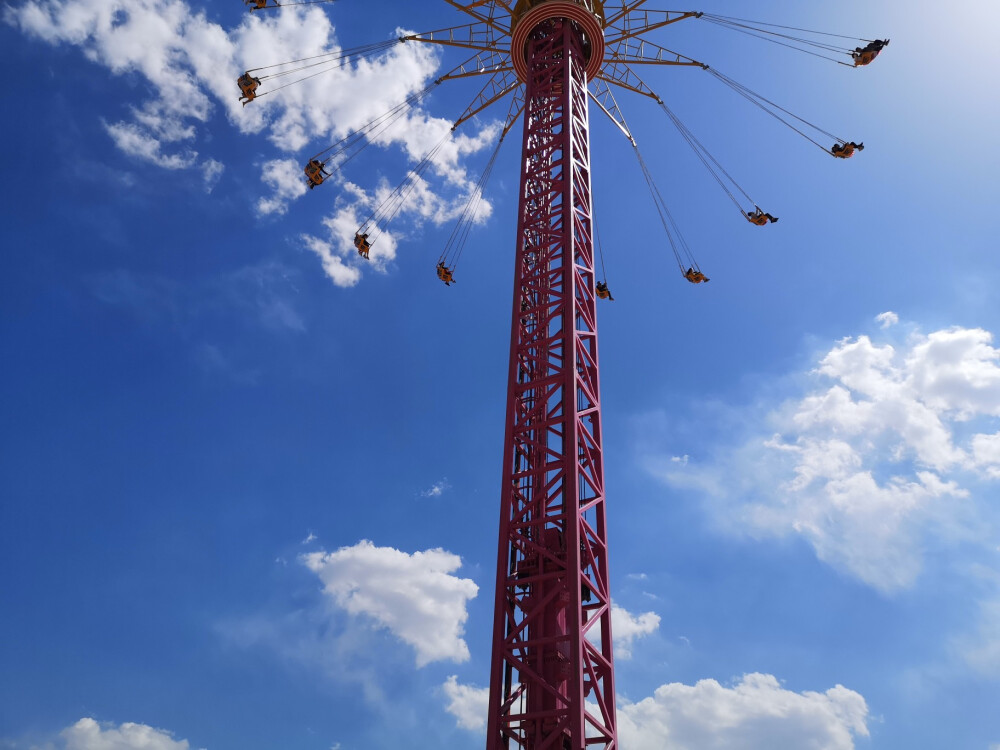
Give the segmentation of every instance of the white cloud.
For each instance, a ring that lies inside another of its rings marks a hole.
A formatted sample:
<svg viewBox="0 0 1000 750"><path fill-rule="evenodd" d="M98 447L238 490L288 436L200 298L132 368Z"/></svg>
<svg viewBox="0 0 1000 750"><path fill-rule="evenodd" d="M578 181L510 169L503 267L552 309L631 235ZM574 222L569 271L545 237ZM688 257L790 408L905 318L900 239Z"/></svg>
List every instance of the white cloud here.
<svg viewBox="0 0 1000 750"><path fill-rule="evenodd" d="M974 463L993 478L1000 478L1000 432L991 435L981 434L974 435L971 443Z"/></svg>
<svg viewBox="0 0 1000 750"><path fill-rule="evenodd" d="M337 286L346 288L354 286L360 281L362 271L356 266L347 264L339 254L335 254L334 246L310 235L303 235L301 238L306 248L314 253L320 258L324 272Z"/></svg>
<svg viewBox="0 0 1000 750"><path fill-rule="evenodd" d="M883 330L899 323L899 318L897 314L888 310L876 316L875 320L880 323Z"/></svg>
<svg viewBox="0 0 1000 750"><path fill-rule="evenodd" d="M318 538L314 533L310 531L304 539L300 543L301 545L305 545L309 544L314 541Z"/></svg>
<svg viewBox="0 0 1000 750"><path fill-rule="evenodd" d="M204 181L204 185L206 193L211 193L218 183L225 169L225 165L213 159L207 159L201 166Z"/></svg>
<svg viewBox="0 0 1000 750"><path fill-rule="evenodd" d="M280 215L286 212L288 203L306 194L308 189L302 168L295 159L278 159L265 162L262 166L261 180L273 190L270 197L262 197L258 200L257 207L258 212L265 215L276 214Z"/></svg>
<svg viewBox="0 0 1000 750"><path fill-rule="evenodd" d="M92 718L83 718L63 731L60 736L65 742L65 750L189 750L188 740L174 740L170 733L143 724L125 723L116 728L112 724L101 725Z"/></svg>
<svg viewBox="0 0 1000 750"><path fill-rule="evenodd" d="M421 667L433 661L446 660L461 662L469 658L469 650L462 637L468 614L465 604L478 594L478 586L471 580L450 575L462 565L459 557L440 548L409 554L393 548L376 546L364 539L356 545L328 553L320 551L301 556L303 563L319 576L334 604L352 615L369 617L415 649L417 665Z"/></svg>
<svg viewBox="0 0 1000 750"><path fill-rule="evenodd" d="M167 155L163 154L161 150L162 142L144 131L141 127L134 123L118 123L104 126L118 148L127 154L156 164L166 169L185 169L197 164L197 152L189 151Z"/></svg>
<svg viewBox="0 0 1000 750"><path fill-rule="evenodd" d="M343 66L334 64L322 74L269 95L268 91L300 76L263 82L259 98L244 108L238 101L237 75L249 67L343 51L328 15L319 8L289 8L274 14L245 14L238 26L226 29L180 0L29 0L4 11L3 20L29 35L54 45L76 45L90 61L118 75L137 74L149 83L150 99L131 108L131 118L104 126L118 148L129 155L169 169L201 168L209 192L222 172L219 160L201 156L191 143L207 141L207 128L214 112L221 109L237 129L250 136L265 136L273 148L286 153L326 146L385 113L431 83L440 68L440 47L420 43L392 44L403 31L389 27L372 29L373 41L390 40L385 51ZM401 209L402 215L417 224L429 220L438 224L458 218L474 188L460 162L496 141L499 126L492 124L470 133L459 133L448 138L431 159L432 171L445 181L446 198L425 178L416 180ZM372 142L384 148L400 147L409 162L418 162L451 131L451 120L429 115L416 104L402 112L399 120L369 135ZM302 168L307 158L300 156L266 159L261 178L271 191L257 200L258 213L282 215L290 202L307 193ZM360 280L360 274L335 256L322 256L324 269L337 286L352 286ZM378 271L395 257L396 240L386 233L371 254ZM379 203L392 188L386 182L365 202L369 208ZM480 202L474 221L483 223L493 210L487 201ZM356 223L337 236L331 244L351 241ZM261 138L251 148L260 151Z"/></svg>
<svg viewBox="0 0 1000 750"><path fill-rule="evenodd" d="M429 488L420 492L420 496L425 498L434 497L439 497L452 486L446 478L435 483Z"/></svg>
<svg viewBox="0 0 1000 750"><path fill-rule="evenodd" d="M654 633L659 627L661 617L653 612L647 612L636 616L631 614L624 608L612 603L611 612L614 654L619 659L630 659L632 655L632 644L636 639Z"/></svg>
<svg viewBox="0 0 1000 750"><path fill-rule="evenodd" d="M459 727L479 732L485 728L489 701L489 689L459 684L455 675L448 677L442 688L448 700L446 710L456 718Z"/></svg>
<svg viewBox="0 0 1000 750"><path fill-rule="evenodd" d="M1000 416L1000 351L991 346L993 338L991 333L982 329L953 328L932 333L913 347L905 362L909 383L929 407L963 421L980 414Z"/></svg>
<svg viewBox="0 0 1000 750"><path fill-rule="evenodd" d="M356 233L372 216L379 201L386 198L391 189L384 181L374 196L367 195L360 186L349 182L344 185L344 193L334 213L324 219L323 223L328 232L328 243L331 249L342 257L351 259L355 262L360 262L353 241ZM370 257L363 262L366 266L380 272L384 272L391 261L396 257L398 245L396 235L388 230L370 234Z"/></svg>
<svg viewBox="0 0 1000 750"><path fill-rule="evenodd" d="M692 686L676 683L661 685L651 697L634 704L625 703L618 708L620 744L633 750L773 750L777 748L815 748L819 750L853 750L855 737L867 737L868 708L864 698L856 692L838 685L822 693L808 691L800 693L785 690L774 676L762 674L748 674L729 688L713 680L702 680Z"/></svg>
<svg viewBox="0 0 1000 750"><path fill-rule="evenodd" d="M1000 352L991 345L993 335L982 329L949 328L924 335L916 333L903 342L875 342L867 336L838 341L819 361L807 391L748 419L747 433L735 444L721 446L714 460L686 466L668 457L651 462L651 469L670 483L702 492L716 521L731 532L760 537L794 534L808 539L819 558L885 592L911 586L921 571L925 541L930 537L954 541L975 535L973 518L978 511L967 482L1000 478L1000 434L995 432L1000 414Z"/></svg>

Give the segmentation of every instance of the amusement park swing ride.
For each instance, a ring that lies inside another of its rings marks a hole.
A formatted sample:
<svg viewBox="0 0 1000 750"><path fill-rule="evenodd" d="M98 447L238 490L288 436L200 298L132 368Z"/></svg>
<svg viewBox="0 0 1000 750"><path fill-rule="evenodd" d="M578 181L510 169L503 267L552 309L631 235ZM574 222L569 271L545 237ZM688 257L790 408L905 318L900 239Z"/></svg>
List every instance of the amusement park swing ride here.
<svg viewBox="0 0 1000 750"><path fill-rule="evenodd" d="M709 281L682 236L613 94L616 88L646 97L658 105L743 217L754 226L765 226L779 219L762 209L636 71L658 66L698 67L830 156L847 160L865 146L833 135L710 66L648 39L652 32L682 21L701 21L853 68L868 67L889 43L706 13L649 9L643 0L444 0L466 16L463 24L247 70L237 80L244 105L322 73L378 57L397 44L426 44L455 48L470 56L425 87L311 157L303 168L309 189L320 187L443 82L469 78L485 83L454 123L452 131L495 104L508 107L494 150L436 265L437 278L450 286L503 141L521 117L523 127L507 401L486 748L490 750L611 750L618 747L616 717L597 337L597 300L612 299L606 277L599 280L595 265L589 127L590 105L613 122L632 146L683 279L696 285ZM357 228L353 242L362 260L400 210L449 137L451 132L425 155ZM280 12L280 8L327 3L335 0L243 0L251 12Z"/></svg>

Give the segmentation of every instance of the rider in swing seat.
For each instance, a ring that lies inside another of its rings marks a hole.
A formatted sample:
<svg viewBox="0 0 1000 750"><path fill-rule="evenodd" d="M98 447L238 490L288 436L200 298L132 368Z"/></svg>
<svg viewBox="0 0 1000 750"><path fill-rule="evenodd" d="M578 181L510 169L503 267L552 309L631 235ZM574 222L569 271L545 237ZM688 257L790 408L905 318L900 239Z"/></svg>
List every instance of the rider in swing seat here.
<svg viewBox="0 0 1000 750"><path fill-rule="evenodd" d="M864 47L857 47L851 54L855 67L865 66L871 63L888 44L890 40L875 40L869 43Z"/></svg>
<svg viewBox="0 0 1000 750"><path fill-rule="evenodd" d="M770 214L762 211L759 206L755 206L755 210L752 212L746 212L745 214L747 219L753 224L760 226L765 226L768 222L773 223L778 221L778 218L773 216Z"/></svg>
<svg viewBox="0 0 1000 750"><path fill-rule="evenodd" d="M445 264L443 260L437 264L436 269L437 275L439 279L449 286L454 280L452 271Z"/></svg>
<svg viewBox="0 0 1000 750"><path fill-rule="evenodd" d="M692 267L689 267L683 275L690 282L695 284L707 282L711 280L703 274L700 270L696 270Z"/></svg>
<svg viewBox="0 0 1000 750"><path fill-rule="evenodd" d="M354 240L354 245L358 251L358 255L368 260L371 247L371 244L368 240L368 234L356 233Z"/></svg>
<svg viewBox="0 0 1000 750"><path fill-rule="evenodd" d="M845 159L852 157L856 151L860 151L864 150L864 143L859 143L850 142L842 144L836 142L831 149L832 156Z"/></svg>
<svg viewBox="0 0 1000 750"><path fill-rule="evenodd" d="M243 106L256 98L256 92L261 82L259 78L251 76L249 72L246 72L238 78L237 82L242 94L239 99L243 104Z"/></svg>
<svg viewBox="0 0 1000 750"><path fill-rule="evenodd" d="M309 182L309 188L312 189L322 184L327 176L331 176L324 169L324 163L316 159L311 159L304 168L304 172Z"/></svg>

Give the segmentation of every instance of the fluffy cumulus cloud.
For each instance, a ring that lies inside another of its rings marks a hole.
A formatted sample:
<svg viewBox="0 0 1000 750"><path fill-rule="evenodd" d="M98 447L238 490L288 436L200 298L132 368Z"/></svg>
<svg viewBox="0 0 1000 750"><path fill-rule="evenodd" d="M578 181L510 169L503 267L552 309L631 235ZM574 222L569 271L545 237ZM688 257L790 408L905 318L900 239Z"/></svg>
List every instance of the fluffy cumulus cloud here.
<svg viewBox="0 0 1000 750"><path fill-rule="evenodd" d="M456 676L452 675L448 677L442 688L447 701L446 710L455 717L458 726L473 731L480 731L485 729L489 700L489 688L479 688L459 683Z"/></svg>
<svg viewBox="0 0 1000 750"><path fill-rule="evenodd" d="M364 540L355 545L330 552L316 552L302 556L303 563L320 577L325 591L335 605L352 615L366 617L414 648L418 667L439 660L461 662L470 658L469 650L462 636L468 615L466 604L479 593L477 585L471 580L452 575L461 565L460 557L442 549L432 549L411 554L389 547L378 547Z"/></svg>
<svg viewBox="0 0 1000 750"><path fill-rule="evenodd" d="M117 727L113 725L102 725L91 718L83 718L63 731L60 736L66 750L190 750L188 740L175 740L168 732L142 724L132 723L124 723Z"/></svg>
<svg viewBox="0 0 1000 750"><path fill-rule="evenodd" d="M648 612L635 616L624 608L613 603L611 609L614 652L616 657L624 659L631 659L633 642L638 638L651 634L659 628L660 616L653 612Z"/></svg>
<svg viewBox="0 0 1000 750"><path fill-rule="evenodd" d="M797 534L809 540L821 559L885 592L911 586L922 568L922 549L931 536L946 541L974 538L977 514L989 512L985 503L977 503L971 488L1000 478L1000 354L989 331L977 328L949 328L926 334L912 331L905 340L878 342L865 335L839 341L820 358L802 394L755 416L740 444L725 444L714 460L680 465L666 458L652 460L651 469L672 484L699 490L719 523L736 532L762 536Z"/></svg>
<svg viewBox="0 0 1000 750"><path fill-rule="evenodd" d="M692 686L676 683L663 685L650 697L636 703L625 703L618 708L620 743L631 750L772 750L776 748L814 748L818 750L854 750L856 737L867 737L868 706L861 694L838 685L822 693L808 691L800 693L784 689L774 676L762 674L748 674L728 688L714 680L701 680Z"/></svg>
<svg viewBox="0 0 1000 750"><path fill-rule="evenodd" d="M876 322L880 323L882 329L886 329L898 323L899 321L899 316L894 312L888 311L880 314L875 317Z"/></svg>
<svg viewBox="0 0 1000 750"><path fill-rule="evenodd" d="M384 178L369 192L352 181L345 181L337 198L334 212L322 221L326 231L322 237L310 236L306 246L320 257L328 277L338 286L354 286L360 279L360 268L365 267L384 273L395 259L401 242L407 237L407 230L416 231L424 224L442 225L462 220L477 224L483 224L492 213L491 205L480 197L478 185L459 179L458 192L445 196L432 186L425 173L419 175L415 168L394 185ZM365 233L371 246L368 258L360 261L353 239L358 231ZM261 199L260 206L270 212L283 212L286 203L276 190L274 198ZM464 216L467 205L475 208Z"/></svg>
<svg viewBox="0 0 1000 750"><path fill-rule="evenodd" d="M307 193L307 186L302 178L301 167L295 159L275 159L263 163L261 180L271 188L271 194L267 196L262 196L258 199L257 206L258 212L265 215L272 214L282 214L286 212L289 202Z"/></svg>
<svg viewBox="0 0 1000 750"><path fill-rule="evenodd" d="M357 265L351 264L344 259L349 255L336 245L310 235L302 235L301 239L305 248L316 255L319 259L325 273L337 286L347 288L357 285L361 278L361 272Z"/></svg>
<svg viewBox="0 0 1000 750"><path fill-rule="evenodd" d="M302 164L321 145L335 143L425 89L440 72L439 47L416 43L392 44L402 31L388 27L373 29L371 42L387 42L367 56L326 63L287 77L269 80L265 77L284 68L263 70L259 98L243 108L235 80L240 71L281 61L340 54L344 50L327 14L320 7L288 8L274 14L243 14L240 24L226 29L183 0L28 0L4 10L3 19L26 34L50 44L77 46L90 61L118 75L138 75L148 83L149 99L113 116L104 128L118 148L134 158L169 169L201 169L209 192L222 174L222 163L203 152L212 141L208 129L214 113L222 112L236 129L254 139L254 154L270 145L273 155L260 161L265 193L256 200L260 214L284 214L289 203L307 194ZM477 188L464 169L462 160L496 141L497 125L451 135L451 120L428 114L415 99L355 144L399 148L403 162L418 163L431 154L424 175L414 178L393 212L415 224L448 222L457 218ZM361 277L351 243L358 215L367 216L388 197L403 173L367 192L346 190L332 221L337 235L326 239L327 252L319 257L334 284L350 287ZM377 271L395 256L397 239L386 234L371 255ZM347 182L339 168L357 153L332 153L329 167L337 183ZM481 224L490 214L489 202L481 201L471 220ZM344 213L350 214L350 226L340 226Z"/></svg>

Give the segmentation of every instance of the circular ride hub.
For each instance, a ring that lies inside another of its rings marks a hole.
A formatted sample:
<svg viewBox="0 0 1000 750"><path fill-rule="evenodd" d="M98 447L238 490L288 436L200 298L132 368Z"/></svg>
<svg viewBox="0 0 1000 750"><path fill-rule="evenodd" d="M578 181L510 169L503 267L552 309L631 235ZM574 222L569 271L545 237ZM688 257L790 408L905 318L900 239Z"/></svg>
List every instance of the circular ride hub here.
<svg viewBox="0 0 1000 750"><path fill-rule="evenodd" d="M577 27L581 40L588 80L593 80L601 69L604 59L604 4L602 0L520 0L515 6L511 15L511 61L521 81L526 81L528 72L528 39L534 33L544 33L544 22L562 19L571 21Z"/></svg>
<svg viewBox="0 0 1000 750"><path fill-rule="evenodd" d="M511 59L525 87L525 104L500 523L487 750L508 750L512 745L531 750L578 750L617 747L600 410L587 81L601 69L604 53L601 3L521 0L512 12Z"/></svg>

